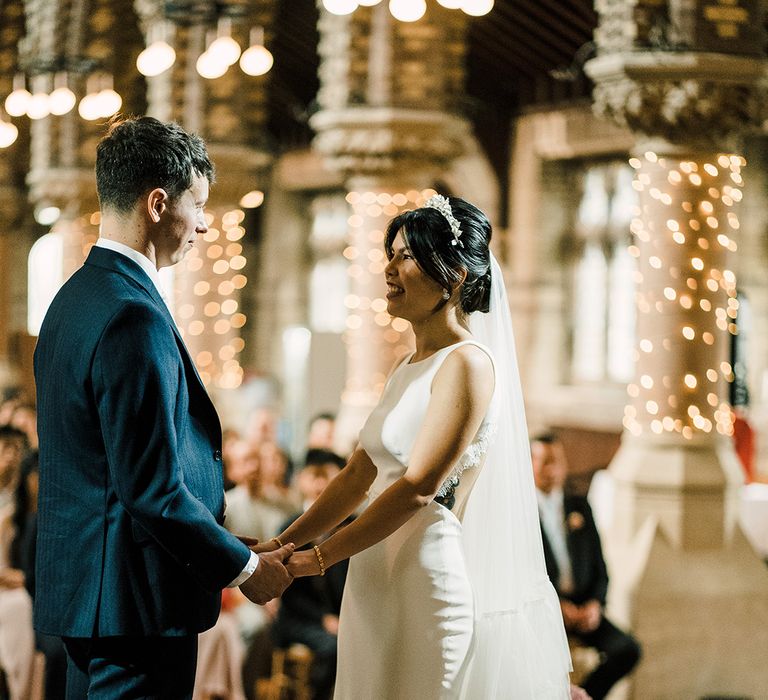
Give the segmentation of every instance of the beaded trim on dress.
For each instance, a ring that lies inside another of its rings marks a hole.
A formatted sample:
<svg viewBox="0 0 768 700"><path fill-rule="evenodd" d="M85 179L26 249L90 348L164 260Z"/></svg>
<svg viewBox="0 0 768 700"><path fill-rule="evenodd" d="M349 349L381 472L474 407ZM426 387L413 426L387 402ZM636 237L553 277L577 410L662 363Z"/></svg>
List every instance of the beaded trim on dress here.
<svg viewBox="0 0 768 700"><path fill-rule="evenodd" d="M459 484L461 476L465 470L476 467L481 463L488 449L490 443L496 431L497 426L494 421L493 423L488 423L481 427L477 437L469 446L452 470L450 474L440 487L435 497L438 498L443 498L449 495Z"/></svg>

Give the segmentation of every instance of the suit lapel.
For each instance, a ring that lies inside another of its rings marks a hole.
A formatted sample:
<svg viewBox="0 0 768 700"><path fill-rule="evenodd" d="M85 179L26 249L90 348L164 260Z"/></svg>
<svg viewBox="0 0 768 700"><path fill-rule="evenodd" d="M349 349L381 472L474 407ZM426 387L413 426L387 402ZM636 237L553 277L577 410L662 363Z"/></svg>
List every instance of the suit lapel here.
<svg viewBox="0 0 768 700"><path fill-rule="evenodd" d="M138 264L126 256L110 250L95 246L91 250L85 264L104 268L128 277L139 285L150 298L166 319L174 334L187 374L191 373L194 378L193 388L204 397L203 401L213 422L220 428L219 419L209 395L185 344L177 326L165 302L160 295L155 285L146 273Z"/></svg>

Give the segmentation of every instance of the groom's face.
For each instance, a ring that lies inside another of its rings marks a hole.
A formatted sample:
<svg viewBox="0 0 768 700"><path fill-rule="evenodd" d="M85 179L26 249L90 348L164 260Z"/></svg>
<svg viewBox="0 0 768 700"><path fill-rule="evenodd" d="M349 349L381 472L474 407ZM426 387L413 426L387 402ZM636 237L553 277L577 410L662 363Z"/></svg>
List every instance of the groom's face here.
<svg viewBox="0 0 768 700"><path fill-rule="evenodd" d="M205 176L194 174L191 186L175 198L169 199L160 215L160 219L154 242L158 268L178 263L192 247L198 235L206 233L208 229L204 209L209 193L209 182Z"/></svg>

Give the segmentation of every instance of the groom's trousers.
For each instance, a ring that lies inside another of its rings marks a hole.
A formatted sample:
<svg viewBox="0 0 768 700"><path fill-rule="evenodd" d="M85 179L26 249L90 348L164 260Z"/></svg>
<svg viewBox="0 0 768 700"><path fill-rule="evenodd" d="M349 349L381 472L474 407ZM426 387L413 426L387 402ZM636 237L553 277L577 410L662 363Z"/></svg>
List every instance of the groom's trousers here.
<svg viewBox="0 0 768 700"><path fill-rule="evenodd" d="M197 635L178 637L137 637L63 638L68 657L66 700L112 700L116 698L135 700L186 700L192 698L197 657Z"/></svg>

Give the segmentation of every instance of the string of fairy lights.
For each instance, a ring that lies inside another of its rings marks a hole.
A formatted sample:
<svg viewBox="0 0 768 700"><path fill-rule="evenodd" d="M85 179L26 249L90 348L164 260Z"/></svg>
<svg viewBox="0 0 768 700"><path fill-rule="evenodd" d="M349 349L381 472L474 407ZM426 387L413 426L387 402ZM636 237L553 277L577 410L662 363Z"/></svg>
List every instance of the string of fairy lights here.
<svg viewBox="0 0 768 700"><path fill-rule="evenodd" d="M633 186L641 198L630 226L634 240L628 252L639 261L635 277L639 290L637 296L638 322L637 381L627 385L632 402L625 407L623 426L635 436L649 430L656 435L679 434L689 440L698 434L733 435L734 416L729 404L721 399L723 383L733 380L733 369L726 360L729 334L737 334L738 305L735 273L727 267L729 256L737 250L738 217L733 208L742 200L742 168L747 162L739 155L717 154L707 160L659 156L650 150L641 157L630 158L630 165L637 171Z"/></svg>
<svg viewBox="0 0 768 700"><path fill-rule="evenodd" d="M206 211L208 230L176 267L175 292L181 303L176 310L180 331L191 352L203 383L223 389L234 389L241 385L244 373L238 358L246 343L239 333L248 319L240 309L239 295L249 280L243 271L247 263L241 240L246 232L242 225L245 215L242 209L231 209L219 215Z"/></svg>
<svg viewBox="0 0 768 700"><path fill-rule="evenodd" d="M342 252L348 262L349 292L344 300L347 312L345 339L350 360L353 364L362 362L378 349L379 355L374 359L375 370L367 377L365 370L348 372L343 401L349 405L365 405L379 397L386 380L386 372L398 358L410 351L410 324L403 319L391 317L387 312L386 288L384 273L387 261L384 249L385 230L388 222L404 210L420 207L435 191L431 189L420 190L413 189L404 191L350 191L345 198L353 210L348 219L349 238L347 247Z"/></svg>
<svg viewBox="0 0 768 700"><path fill-rule="evenodd" d="M240 209L223 211L220 216L210 211L205 213L209 228L180 263L167 270L172 272L173 313L181 335L186 343L204 384L223 389L234 389L241 385L244 373L238 357L246 346L240 332L248 320L240 308L240 295L249 280L243 271L247 263L241 239L247 234L242 224L246 214ZM73 261L66 266L70 273L86 258L91 248L98 238L99 211L77 218L73 225L81 233L82 259Z"/></svg>

